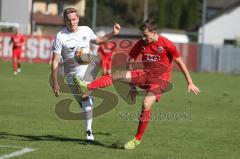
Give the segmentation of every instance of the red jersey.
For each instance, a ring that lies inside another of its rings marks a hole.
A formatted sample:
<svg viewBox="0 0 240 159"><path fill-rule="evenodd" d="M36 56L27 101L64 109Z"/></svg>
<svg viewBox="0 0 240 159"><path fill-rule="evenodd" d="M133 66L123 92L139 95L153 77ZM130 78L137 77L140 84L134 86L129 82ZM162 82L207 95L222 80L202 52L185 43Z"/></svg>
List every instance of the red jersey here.
<svg viewBox="0 0 240 159"><path fill-rule="evenodd" d="M107 42L109 43L105 43L104 45L100 45L99 50L98 48L98 52L101 56L102 60L111 60L112 55L116 46L116 44L111 42Z"/></svg>
<svg viewBox="0 0 240 159"><path fill-rule="evenodd" d="M174 44L169 40L162 36L159 36L158 41L150 43L151 44L146 44L142 39L137 42L130 52L130 57L136 59L141 53L142 57L142 61L144 68L142 69L148 73L150 77L156 77L156 78L160 77L165 80L169 81L171 77L171 68L172 60L177 58L180 57L180 53L177 50Z"/></svg>
<svg viewBox="0 0 240 159"><path fill-rule="evenodd" d="M16 48L21 48L23 46L25 39L26 38L22 35L18 34L14 35L13 35L11 39L12 44L13 42L13 46L14 50Z"/></svg>

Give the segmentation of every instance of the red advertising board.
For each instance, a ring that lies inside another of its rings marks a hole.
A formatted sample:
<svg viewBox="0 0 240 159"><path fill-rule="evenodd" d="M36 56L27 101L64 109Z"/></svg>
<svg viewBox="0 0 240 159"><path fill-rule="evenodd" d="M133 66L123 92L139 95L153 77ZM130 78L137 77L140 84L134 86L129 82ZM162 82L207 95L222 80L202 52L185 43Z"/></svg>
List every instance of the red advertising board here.
<svg viewBox="0 0 240 159"><path fill-rule="evenodd" d="M26 62L49 62L51 58L51 49L53 37L31 36L27 35L26 38L26 42L23 48L22 49L22 60ZM0 55L1 59L6 60L10 60L12 56L12 49L10 45L11 34L0 34Z"/></svg>
<svg viewBox="0 0 240 159"><path fill-rule="evenodd" d="M23 61L28 62L40 62L49 63L51 59L52 51L51 53L52 42L54 37L52 36L36 36L26 35L26 42L24 47L23 48L23 52L22 57ZM190 71L196 71L198 63L197 64L198 58L198 45L196 44L176 44L176 45L178 49L181 53L183 59L187 66ZM12 49L9 43L11 38L11 34L8 34L0 33L0 58L3 60L11 60L12 53ZM127 58L128 54L130 50L136 42L136 40L128 39L115 39L111 41L116 44L116 49L114 54L120 55L122 54L124 55L123 59ZM114 61L123 64L120 59ZM121 56L116 57L120 58ZM176 68L176 66L173 67Z"/></svg>

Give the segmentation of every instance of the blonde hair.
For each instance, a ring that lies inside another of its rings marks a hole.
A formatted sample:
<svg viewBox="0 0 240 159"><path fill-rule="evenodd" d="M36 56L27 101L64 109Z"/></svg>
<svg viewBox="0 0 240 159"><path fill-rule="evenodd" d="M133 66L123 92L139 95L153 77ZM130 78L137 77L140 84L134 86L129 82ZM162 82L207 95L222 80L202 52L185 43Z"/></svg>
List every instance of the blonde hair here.
<svg viewBox="0 0 240 159"><path fill-rule="evenodd" d="M77 17L79 17L79 15L78 11L74 8L66 8L64 11L63 15L64 19L64 22L67 18L67 15L71 13L76 13Z"/></svg>

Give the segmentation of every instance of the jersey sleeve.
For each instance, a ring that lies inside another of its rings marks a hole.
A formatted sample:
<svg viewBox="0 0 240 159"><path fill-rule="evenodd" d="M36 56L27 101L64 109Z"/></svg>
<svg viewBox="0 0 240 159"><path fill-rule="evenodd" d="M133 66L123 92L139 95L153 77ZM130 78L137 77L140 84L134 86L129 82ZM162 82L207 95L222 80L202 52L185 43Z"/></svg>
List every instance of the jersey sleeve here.
<svg viewBox="0 0 240 159"><path fill-rule="evenodd" d="M60 40L59 36L57 35L54 39L52 47L52 52L54 53L61 54L62 46L62 42Z"/></svg>
<svg viewBox="0 0 240 159"><path fill-rule="evenodd" d="M96 40L97 37L91 28L87 27L90 37L91 42L92 40Z"/></svg>
<svg viewBox="0 0 240 159"><path fill-rule="evenodd" d="M133 47L130 52L129 55L130 57L136 59L139 55L141 52L141 48L142 42L140 39Z"/></svg>
<svg viewBox="0 0 240 159"><path fill-rule="evenodd" d="M177 49L173 42L169 41L168 40L167 44L169 51L170 54L173 59L175 59L179 57L180 57L180 53Z"/></svg>

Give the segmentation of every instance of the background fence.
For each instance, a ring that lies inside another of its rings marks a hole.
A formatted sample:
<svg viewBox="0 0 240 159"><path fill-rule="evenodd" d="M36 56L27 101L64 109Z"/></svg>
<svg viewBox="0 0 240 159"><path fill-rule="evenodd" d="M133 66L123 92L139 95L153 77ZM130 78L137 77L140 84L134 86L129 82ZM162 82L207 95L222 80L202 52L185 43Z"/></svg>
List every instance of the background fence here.
<svg viewBox="0 0 240 159"><path fill-rule="evenodd" d="M205 45L201 45L194 43L190 43L188 44L176 44L177 48L181 53L183 59L187 66L190 71L210 72L229 73L240 73L240 48L236 48L232 46L221 46ZM51 59L51 49L53 38L52 36L38 37L40 36L32 36L28 35L26 38L26 43L23 49L23 61L28 62L42 62L49 63ZM3 60L11 60L12 50L9 44L11 34L6 34L0 33L0 58ZM127 54L136 42L136 39L115 39L111 41L116 45L115 53L120 53ZM176 68L176 66L173 67Z"/></svg>
<svg viewBox="0 0 240 159"><path fill-rule="evenodd" d="M199 47L199 52L200 50L201 52L199 58L200 62L199 63L199 71L213 72L226 73L240 73L240 48L236 48L232 46L219 46L207 45L203 45L202 47L202 51L201 51L201 47Z"/></svg>

